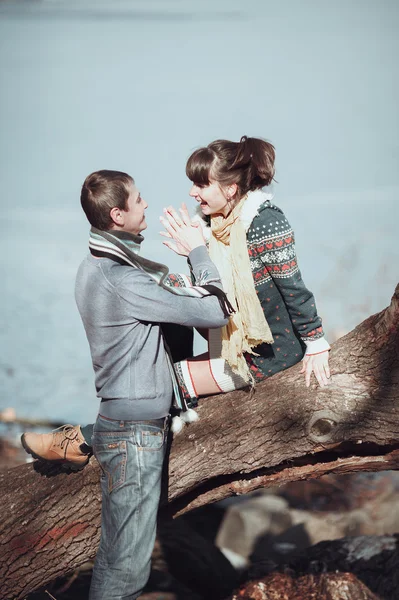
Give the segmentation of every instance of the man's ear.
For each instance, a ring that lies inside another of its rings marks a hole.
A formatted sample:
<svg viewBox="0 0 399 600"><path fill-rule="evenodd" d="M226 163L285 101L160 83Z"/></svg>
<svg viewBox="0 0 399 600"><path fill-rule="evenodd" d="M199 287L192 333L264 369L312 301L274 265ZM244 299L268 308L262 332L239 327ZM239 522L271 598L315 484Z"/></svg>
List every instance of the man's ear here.
<svg viewBox="0 0 399 600"><path fill-rule="evenodd" d="M110 211L110 216L114 224L115 225L121 227L124 225L124 216L123 212L120 208L116 207L113 207Z"/></svg>

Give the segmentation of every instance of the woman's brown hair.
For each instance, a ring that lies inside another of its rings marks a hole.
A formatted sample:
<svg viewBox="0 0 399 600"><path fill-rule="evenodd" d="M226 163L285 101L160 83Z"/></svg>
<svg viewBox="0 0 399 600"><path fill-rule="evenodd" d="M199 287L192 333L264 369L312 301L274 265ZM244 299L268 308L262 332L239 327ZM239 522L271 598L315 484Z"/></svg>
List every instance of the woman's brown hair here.
<svg viewBox="0 0 399 600"><path fill-rule="evenodd" d="M186 174L193 183L202 186L209 185L211 179L223 186L237 184L239 198L243 197L247 192L267 186L273 181L275 172L274 164L275 158L275 150L272 144L262 139L243 136L239 143L226 140L217 140L204 147L197 150L189 157L186 167Z"/></svg>

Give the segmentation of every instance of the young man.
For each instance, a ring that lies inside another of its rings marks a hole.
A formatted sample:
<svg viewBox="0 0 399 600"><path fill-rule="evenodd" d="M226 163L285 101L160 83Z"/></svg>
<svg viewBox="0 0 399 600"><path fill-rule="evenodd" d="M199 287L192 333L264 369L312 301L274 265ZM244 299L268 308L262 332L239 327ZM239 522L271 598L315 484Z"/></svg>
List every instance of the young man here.
<svg viewBox="0 0 399 600"><path fill-rule="evenodd" d="M161 323L171 323L202 328L216 328L225 325L228 320L219 274L209 258L200 229L192 225L187 215L169 217L169 226L181 229L183 244L195 281L201 280L201 286L186 291L169 289L162 284L167 271L164 266L142 258L138 254L143 237L139 234L146 228L145 213L147 206L131 177L125 173L104 170L93 173L86 178L81 191L81 204L92 227L89 241L90 253L80 265L76 278L75 297L89 343L95 376L97 395L101 400L99 413L90 442L102 470L102 516L101 539L94 567L90 593L90 600L132 600L138 597L146 584L150 570L150 560L155 538L156 518L160 495L161 477L172 398L177 386L172 363L164 344ZM21 439L25 449L35 457L69 463L79 468L88 462L90 450L86 445L79 427L68 426L55 433L42 435L26 433Z"/></svg>

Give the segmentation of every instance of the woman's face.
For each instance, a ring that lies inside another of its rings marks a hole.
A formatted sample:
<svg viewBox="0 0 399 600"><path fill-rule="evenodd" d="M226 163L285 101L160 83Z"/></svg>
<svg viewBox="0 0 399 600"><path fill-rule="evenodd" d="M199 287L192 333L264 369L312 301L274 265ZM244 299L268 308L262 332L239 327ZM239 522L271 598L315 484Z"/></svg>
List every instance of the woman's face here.
<svg viewBox="0 0 399 600"><path fill-rule="evenodd" d="M232 208L232 202L227 200L227 192L224 192L217 182L210 180L209 184L205 186L200 186L194 183L190 191L189 195L197 200L204 215L208 215L221 214L226 217Z"/></svg>

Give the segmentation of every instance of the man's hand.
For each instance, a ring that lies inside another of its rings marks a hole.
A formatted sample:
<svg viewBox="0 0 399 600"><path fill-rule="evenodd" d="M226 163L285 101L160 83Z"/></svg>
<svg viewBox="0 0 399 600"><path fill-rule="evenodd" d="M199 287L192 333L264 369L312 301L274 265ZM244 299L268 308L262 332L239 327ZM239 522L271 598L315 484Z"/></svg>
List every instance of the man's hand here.
<svg viewBox="0 0 399 600"><path fill-rule="evenodd" d="M314 355L305 355L302 368L300 372L305 374L305 378L306 386L309 387L312 373L313 372L321 388L329 384L328 379L330 378L329 359L329 350L325 351Z"/></svg>
<svg viewBox="0 0 399 600"><path fill-rule="evenodd" d="M202 229L199 223L192 223L186 206L184 202L178 212L174 208L170 206L164 210L164 216L159 217L167 232L159 232L163 236L169 238L169 241L164 241L163 244L180 255L184 256L188 256L193 249L200 246L205 246L205 241L203 236Z"/></svg>

